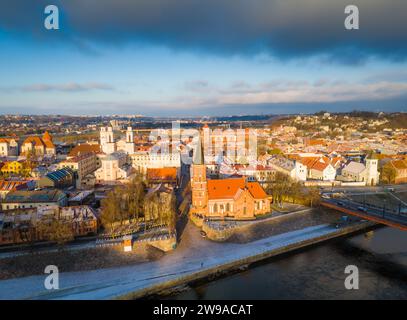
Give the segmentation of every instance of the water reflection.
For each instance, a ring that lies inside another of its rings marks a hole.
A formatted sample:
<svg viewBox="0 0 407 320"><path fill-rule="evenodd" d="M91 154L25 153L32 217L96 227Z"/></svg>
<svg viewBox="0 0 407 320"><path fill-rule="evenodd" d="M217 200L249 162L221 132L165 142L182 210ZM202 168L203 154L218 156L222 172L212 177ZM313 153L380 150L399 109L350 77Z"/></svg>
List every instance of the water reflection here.
<svg viewBox="0 0 407 320"><path fill-rule="evenodd" d="M243 272L196 287L172 297L176 299L407 299L407 232L387 228L375 229L369 237L362 234L347 238L343 238L298 252L276 258ZM344 280L346 276L344 272L345 267L351 264L358 266L360 274L360 290L346 290L344 286Z"/></svg>

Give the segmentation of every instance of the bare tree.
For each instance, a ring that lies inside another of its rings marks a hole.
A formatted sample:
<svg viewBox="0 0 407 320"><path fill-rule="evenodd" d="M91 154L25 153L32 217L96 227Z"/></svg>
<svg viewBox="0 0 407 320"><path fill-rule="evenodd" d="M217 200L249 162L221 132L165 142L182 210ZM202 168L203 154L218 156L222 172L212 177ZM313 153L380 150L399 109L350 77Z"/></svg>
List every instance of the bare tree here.
<svg viewBox="0 0 407 320"><path fill-rule="evenodd" d="M38 228L37 229L44 239L53 242L57 243L62 249L66 243L74 239L74 233L72 228L72 224L68 221L65 221L54 217L48 220L39 222Z"/></svg>

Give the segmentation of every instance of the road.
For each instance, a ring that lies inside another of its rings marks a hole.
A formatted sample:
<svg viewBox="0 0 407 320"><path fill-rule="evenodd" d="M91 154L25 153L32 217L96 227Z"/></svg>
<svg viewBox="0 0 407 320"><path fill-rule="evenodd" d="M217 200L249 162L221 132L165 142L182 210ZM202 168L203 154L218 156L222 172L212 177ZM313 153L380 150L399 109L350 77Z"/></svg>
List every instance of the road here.
<svg viewBox="0 0 407 320"><path fill-rule="evenodd" d="M392 222L399 224L403 226L407 226L407 214L395 214L381 208L373 207L368 204L364 205L360 203L344 198L323 198L323 201L329 203L336 205L336 206L345 208L363 215L374 217ZM361 208L365 208L362 211Z"/></svg>
<svg viewBox="0 0 407 320"><path fill-rule="evenodd" d="M364 193L368 192L375 193L384 192L388 192L389 188L394 189L394 192L407 192L407 184L401 184L399 185L394 185L374 186L352 187L325 187L321 188L321 193L327 193L325 194L333 193L344 192L348 194L359 193Z"/></svg>

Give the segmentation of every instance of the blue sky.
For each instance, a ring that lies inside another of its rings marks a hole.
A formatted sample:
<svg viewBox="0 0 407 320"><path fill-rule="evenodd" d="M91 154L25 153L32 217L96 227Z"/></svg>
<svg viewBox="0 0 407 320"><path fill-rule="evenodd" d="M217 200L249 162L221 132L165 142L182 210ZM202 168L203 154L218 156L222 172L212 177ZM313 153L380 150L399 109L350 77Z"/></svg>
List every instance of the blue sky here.
<svg viewBox="0 0 407 320"><path fill-rule="evenodd" d="M109 114L182 115L227 115L236 114L313 112L321 109L335 111L361 109L392 111L407 111L406 11L407 4L397 0L386 1L397 9L396 14L384 5L385 1L367 0L354 1L360 5L361 30L344 31L344 2L338 1L332 6L321 0L304 0L308 5L297 6L294 0L253 0L248 8L247 2L226 0L201 2L180 0L174 0L170 8L165 0L115 1L100 0L68 1L56 1L61 13L61 30L49 31L43 28L45 2L14 1L0 0L0 113L16 114ZM270 16L264 13L270 9Z"/></svg>

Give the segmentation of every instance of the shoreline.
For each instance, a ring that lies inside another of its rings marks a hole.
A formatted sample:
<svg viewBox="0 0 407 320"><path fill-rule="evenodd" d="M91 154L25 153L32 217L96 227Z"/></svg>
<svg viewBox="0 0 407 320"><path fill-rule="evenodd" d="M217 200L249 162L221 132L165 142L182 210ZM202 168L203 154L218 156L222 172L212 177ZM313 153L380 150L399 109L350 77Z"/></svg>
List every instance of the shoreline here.
<svg viewBox="0 0 407 320"><path fill-rule="evenodd" d="M149 299L153 296L160 297L169 297L173 294L179 292L183 288L189 284L195 282L209 282L225 276L247 270L253 264L258 263L277 256L290 253L316 245L331 240L347 236L369 230L378 226L376 223L368 222L360 222L355 225L344 227L320 236L314 237L301 241L295 242L291 244L257 254L253 255L210 268L173 279L162 282L155 285L116 297L116 299L130 300L141 299Z"/></svg>
<svg viewBox="0 0 407 320"><path fill-rule="evenodd" d="M228 274L234 270L238 272L253 263L257 262L331 239L362 231L377 225L370 222L359 222L348 226L337 229L331 224L320 224L264 238L243 244L233 243L219 243L207 240L202 240L195 226L189 223L186 228L179 249L169 253L158 260L133 265L88 271L62 272L60 276L61 285L59 290L45 290L44 285L45 274L0 281L0 299L65 299L69 300L84 299L130 299L147 298L155 294L172 291L193 282L202 281L219 276Z"/></svg>

